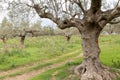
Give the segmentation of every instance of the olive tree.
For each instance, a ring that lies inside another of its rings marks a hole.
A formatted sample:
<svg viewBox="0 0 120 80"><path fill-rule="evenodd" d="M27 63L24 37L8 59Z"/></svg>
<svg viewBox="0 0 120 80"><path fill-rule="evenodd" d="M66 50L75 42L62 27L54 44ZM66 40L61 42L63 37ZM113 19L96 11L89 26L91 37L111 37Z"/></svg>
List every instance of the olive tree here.
<svg viewBox="0 0 120 80"><path fill-rule="evenodd" d="M103 12L102 8L105 4L103 6L103 0L44 0L31 0L32 4L33 5L29 5L34 8L40 17L44 18L48 18L50 19L57 24L59 28L63 29L72 27L76 27L79 31L81 35L82 40L83 56L83 61L75 70L76 73L81 76L81 80L112 80L115 76L114 74L110 72L108 68L107 68L102 64L101 63L99 58L100 52L99 44L98 43L98 39L101 32L107 23L109 23L116 18L120 16L120 12L119 1L118 2L114 8L115 9L104 10Z"/></svg>
<svg viewBox="0 0 120 80"><path fill-rule="evenodd" d="M34 34L34 32L38 32L37 31L32 29L31 27L30 29L30 19L29 21L30 17L32 17L30 13L31 13L31 8L25 5L26 4L19 3L22 1L18 0L14 0L12 1L9 0L5 2L8 3L8 9L7 7L8 11L8 15L10 20L14 25L14 29L13 34L14 32L13 36L16 37L20 37L20 42L23 47L24 45L24 44L26 37L29 33Z"/></svg>
<svg viewBox="0 0 120 80"><path fill-rule="evenodd" d="M13 37L12 36L12 34L13 26L11 22L6 19L8 18L4 18L1 23L0 28L0 38L3 42L5 44L6 43L6 39L9 38Z"/></svg>
<svg viewBox="0 0 120 80"><path fill-rule="evenodd" d="M118 34L119 32L120 26L119 28L120 23L119 25L120 21L120 18L117 18L113 20L113 21L106 25L106 26L103 30L103 31L108 33L111 34Z"/></svg>
<svg viewBox="0 0 120 80"><path fill-rule="evenodd" d="M29 33L33 34L32 35L32 37L40 36L43 32L42 33L42 29L41 22L39 21L34 22L32 25L31 25L29 29Z"/></svg>
<svg viewBox="0 0 120 80"><path fill-rule="evenodd" d="M34 9L38 15L42 18L48 18L57 24L59 28L63 29L72 27L76 27L79 31L81 35L82 42L83 56L83 60L82 64L81 64L75 68L75 73L81 76L81 80L113 80L111 79L116 77L115 76L112 72L110 72L109 68L105 67L101 62L99 58L100 52L99 44L98 43L98 39L101 32L107 23L109 23L112 21L114 21L114 19L120 16L120 12L119 1L115 4L114 8L112 8L104 9L104 6L107 6L107 0L36 0L30 0L30 4L24 3L28 6ZM106 2L106 4L104 4L104 1ZM114 0L115 3L116 0Z"/></svg>
<svg viewBox="0 0 120 80"><path fill-rule="evenodd" d="M72 31L74 30L70 30L74 28L67 28L69 29L65 29L64 32L65 37L67 42L69 42L72 36Z"/></svg>
<svg viewBox="0 0 120 80"><path fill-rule="evenodd" d="M22 46L24 45L24 42L28 32L27 30L29 27L29 22L27 20L26 22L24 21L19 25L21 26L15 26L14 29L14 35L13 33L14 37L20 37L20 41Z"/></svg>
<svg viewBox="0 0 120 80"><path fill-rule="evenodd" d="M114 30L116 34L120 34L120 25L119 27L120 23L115 25L113 25L115 30Z"/></svg>

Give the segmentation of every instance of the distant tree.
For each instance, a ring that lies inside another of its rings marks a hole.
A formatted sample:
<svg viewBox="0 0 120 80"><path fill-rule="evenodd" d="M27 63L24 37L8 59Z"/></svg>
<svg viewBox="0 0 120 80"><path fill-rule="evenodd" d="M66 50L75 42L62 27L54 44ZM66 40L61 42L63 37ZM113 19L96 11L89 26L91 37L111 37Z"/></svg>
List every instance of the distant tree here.
<svg viewBox="0 0 120 80"><path fill-rule="evenodd" d="M5 44L6 43L6 39L12 37L12 33L13 27L12 23L11 23L6 19L8 18L4 18L2 21L0 28L0 38L3 42Z"/></svg>
<svg viewBox="0 0 120 80"><path fill-rule="evenodd" d="M110 27L109 25L110 30L109 31L114 34L115 33L119 33L120 31L120 25L119 27L120 23L120 17L115 19L111 22L110 23Z"/></svg>
<svg viewBox="0 0 120 80"><path fill-rule="evenodd" d="M68 43L69 42L71 38L72 34L66 34L65 32L65 36Z"/></svg>
<svg viewBox="0 0 120 80"><path fill-rule="evenodd" d="M16 37L20 37L20 42L23 47L24 45L24 44L26 37L29 33L33 34L35 33L32 33L36 31L31 29L33 28L30 28L30 19L29 21L30 17L32 17L30 13L32 12L30 12L31 10L32 9L24 4L20 3L20 2L19 0L13 1L15 0L13 0L11 4L11 1L7 0L9 1L7 1L9 6L8 7L8 11L9 9L8 15L11 21L14 25L14 31L12 32L14 32L13 36ZM19 3L21 4L19 6L18 3Z"/></svg>
<svg viewBox="0 0 120 80"><path fill-rule="evenodd" d="M118 24L113 25L115 30L114 31L118 34L120 34L120 23Z"/></svg>
<svg viewBox="0 0 120 80"><path fill-rule="evenodd" d="M119 33L120 27L119 26L120 22L120 18L117 18L113 20L113 21L106 25L106 27L102 30L108 32L110 34L115 34Z"/></svg>
<svg viewBox="0 0 120 80"><path fill-rule="evenodd" d="M62 30L58 28L54 29L54 33L55 35L59 35L66 36L64 35L68 34L72 35L70 34L75 35L79 35L79 33L78 29L77 29L73 27L72 27L70 28L69 28Z"/></svg>
<svg viewBox="0 0 120 80"><path fill-rule="evenodd" d="M33 23L31 27L28 29L32 32L30 32L32 35L32 37L39 36L40 36L41 32L42 34L42 28L41 23L42 22L38 21L34 23Z"/></svg>
<svg viewBox="0 0 120 80"><path fill-rule="evenodd" d="M103 29L103 33L105 30L106 33L111 34L114 32L114 26L110 24L107 24L105 28Z"/></svg>
<svg viewBox="0 0 120 80"><path fill-rule="evenodd" d="M15 26L14 29L14 35L13 33L14 37L20 37L22 39L20 41L22 46L24 46L24 42L27 35L27 33L28 33L30 32L26 30L29 29L29 22L27 21L25 22L24 20L21 24L21 26Z"/></svg>
<svg viewBox="0 0 120 80"><path fill-rule="evenodd" d="M43 32L42 31L43 35L54 35L54 29L52 27L48 26L45 26L42 28Z"/></svg>
<svg viewBox="0 0 120 80"><path fill-rule="evenodd" d="M66 39L67 42L69 42L72 36L72 31L74 31L70 29L72 28L69 28L64 30L64 35Z"/></svg>

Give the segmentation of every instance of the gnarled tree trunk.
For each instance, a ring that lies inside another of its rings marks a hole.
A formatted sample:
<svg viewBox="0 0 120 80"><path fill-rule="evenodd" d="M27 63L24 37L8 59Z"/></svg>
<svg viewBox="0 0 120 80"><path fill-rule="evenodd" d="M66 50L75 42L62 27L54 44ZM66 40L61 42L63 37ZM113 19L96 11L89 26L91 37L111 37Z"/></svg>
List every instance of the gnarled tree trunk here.
<svg viewBox="0 0 120 80"><path fill-rule="evenodd" d="M82 64L76 67L75 72L76 73L79 75L81 75L81 80L111 80L116 77L115 76L114 74L110 72L108 68L102 65L99 58L100 50L98 43L98 39L101 31L102 31L102 27L101 29L98 25L92 25L94 24L87 26L86 26L84 30L83 30L81 35L82 39L83 55L83 60Z"/></svg>

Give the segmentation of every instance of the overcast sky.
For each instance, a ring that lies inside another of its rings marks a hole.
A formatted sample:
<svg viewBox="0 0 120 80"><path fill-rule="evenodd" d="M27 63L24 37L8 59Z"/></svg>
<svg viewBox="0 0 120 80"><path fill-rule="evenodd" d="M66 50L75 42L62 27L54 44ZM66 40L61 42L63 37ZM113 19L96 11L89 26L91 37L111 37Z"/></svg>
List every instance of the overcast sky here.
<svg viewBox="0 0 120 80"><path fill-rule="evenodd" d="M42 25L47 26L55 26L53 27L57 26L51 21L47 19L42 19ZM0 23L4 17L7 17L7 12L9 11L1 11L0 14ZM107 2L111 4L118 1L119 0L107 0ZM4 7L2 8L6 8L8 5L2 2L0 2L0 6L1 5ZM35 19L31 19L34 20L39 19L39 16L36 16ZM109 6L110 9L112 7L113 8L112 4L110 8ZM27 1L29 0L24 0ZM62 0L62 1L63 1L64 0ZM33 20L33 22L34 22L34 21Z"/></svg>

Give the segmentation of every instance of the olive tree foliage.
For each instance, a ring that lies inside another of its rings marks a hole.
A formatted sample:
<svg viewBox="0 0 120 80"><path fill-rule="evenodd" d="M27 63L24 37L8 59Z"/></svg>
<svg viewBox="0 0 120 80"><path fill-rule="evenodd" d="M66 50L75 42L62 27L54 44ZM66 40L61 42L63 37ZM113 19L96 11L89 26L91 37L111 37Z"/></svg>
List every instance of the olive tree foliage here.
<svg viewBox="0 0 120 80"><path fill-rule="evenodd" d="M30 27L30 21L33 16L30 15L34 14L34 10L31 10L33 9L29 7L25 4L24 4L20 2L24 0L9 0L5 1L3 0L4 3L8 3L6 4L8 5L6 9L8 10L8 15L9 19L13 24L13 34L14 32L13 36L16 37L20 37L20 41L22 46L24 46L24 42L26 38L27 35L30 34L34 34L32 33L37 32L37 30L34 26L34 28Z"/></svg>
<svg viewBox="0 0 120 80"><path fill-rule="evenodd" d="M109 29L108 30L109 33L116 34L120 34L120 25L119 27L120 23L120 18L117 18L115 19L111 22L110 23L108 26Z"/></svg>
<svg viewBox="0 0 120 80"><path fill-rule="evenodd" d="M77 29L73 27L69 28L67 28L62 31L62 34L63 32L67 42L70 42L70 40L73 34L74 35L79 35L79 33L78 29Z"/></svg>
<svg viewBox="0 0 120 80"><path fill-rule="evenodd" d="M4 42L2 43L6 43L6 39L9 38L11 38L13 33L13 25L9 20L8 22L7 18L4 18L1 23L0 28L0 39Z"/></svg>
<svg viewBox="0 0 120 80"><path fill-rule="evenodd" d="M111 34L115 35L116 34L120 34L120 25L119 27L120 23L120 18L117 18L113 20L113 21L106 25L106 27L104 28L102 33L105 34L110 34L111 36Z"/></svg>
<svg viewBox="0 0 120 80"><path fill-rule="evenodd" d="M14 33L13 36L16 37L20 37L21 46L24 46L24 43L27 36L29 36L29 34L32 34L33 37L35 33L40 32L39 30L40 30L39 26L41 25L39 24L35 24L35 23L31 26L30 27L29 21L24 21L22 22L21 22L20 26L14 26L13 33Z"/></svg>
<svg viewBox="0 0 120 80"><path fill-rule="evenodd" d="M120 22L119 24L111 25L114 27L113 30L116 34L120 34ZM115 29L115 30L114 31L114 29Z"/></svg>
<svg viewBox="0 0 120 80"><path fill-rule="evenodd" d="M14 32L13 36L16 37L20 37L21 39L20 38L21 45L24 45L24 42L28 32L27 31L28 27L29 29L29 22L28 21L24 21L22 22L21 22L20 26L14 26Z"/></svg>
<svg viewBox="0 0 120 80"><path fill-rule="evenodd" d="M99 57L100 53L100 47L99 49L98 39L101 32L105 26L107 24L113 22L111 23L116 23L116 18L120 17L120 11L119 0L110 0L113 2L109 3L108 4L108 0L30 0L27 2L20 2L19 4L23 3L27 6L35 10L38 15L42 18L48 18L57 24L59 28L63 29L72 27L76 27L79 31L81 35L82 42L83 56L83 60L82 64L81 64L75 68L75 73L81 77L81 80L111 80L117 76L111 72L110 72L109 68L105 67L100 61ZM110 8L106 7L109 6ZM112 4L113 3L115 4ZM105 8L107 9L104 9Z"/></svg>
<svg viewBox="0 0 120 80"><path fill-rule="evenodd" d="M38 21L34 23L30 26L29 30L32 35L32 37L36 37L41 35L42 33L42 28L41 23L42 22Z"/></svg>

